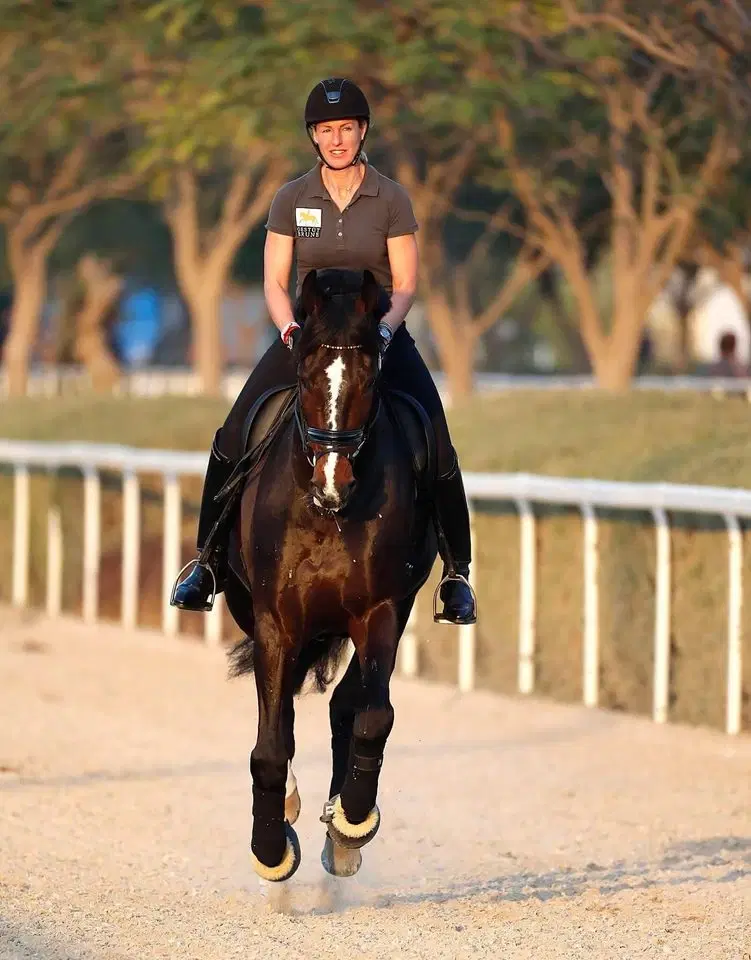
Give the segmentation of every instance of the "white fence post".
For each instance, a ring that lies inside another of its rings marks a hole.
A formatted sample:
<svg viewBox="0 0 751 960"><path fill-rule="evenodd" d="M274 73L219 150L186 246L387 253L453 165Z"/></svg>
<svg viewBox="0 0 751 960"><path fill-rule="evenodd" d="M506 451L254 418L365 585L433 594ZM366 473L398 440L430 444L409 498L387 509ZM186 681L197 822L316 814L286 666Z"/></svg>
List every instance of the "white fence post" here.
<svg viewBox="0 0 751 960"><path fill-rule="evenodd" d="M536 587L536 552L533 504L575 505L582 512L584 541L583 702L592 707L599 702L600 655L597 509L648 510L656 523L656 571L654 629L653 719L662 723L669 719L671 563L669 511L724 517L728 535L728 589L726 731L734 735L742 729L742 608L743 546L740 520L751 518L751 490L690 485L633 483L510 474L465 474L465 487L470 504L485 499L517 504L520 512L520 563L518 685L521 692L534 690ZM98 619L101 540L101 470L123 472L123 525L122 620L125 626L137 627L141 517L139 471L165 475L164 564L164 592L179 563L179 531L180 523L179 476L205 476L205 458L202 453L135 449L112 445L61 443L35 443L0 439L0 463L12 465L13 483L11 601L16 608L28 605L31 539L30 472L36 469L58 470L68 466L84 473L83 618L90 622ZM63 542L59 511L52 507L48 515L46 610L61 611ZM458 683L461 690L472 690L476 685L477 629L472 625L459 629ZM419 653L414 636L416 609L403 638L400 669L408 676L418 672ZM205 617L205 639L210 644L221 643L225 599L220 595L211 614ZM176 631L177 615L164 601L163 624L167 634ZM475 516L471 508L473 547Z"/></svg>
<svg viewBox="0 0 751 960"><path fill-rule="evenodd" d="M533 693L535 678L536 610L536 539L535 516L529 501L516 501L520 517L520 576L518 688L520 693L529 694Z"/></svg>
<svg viewBox="0 0 751 960"><path fill-rule="evenodd" d="M476 660L476 624L459 625L459 642L458 685L460 692L469 692L474 689L476 682L475 672ZM474 588L477 582L476 538L475 534L476 516L472 500L468 498L468 506L470 522L471 546L471 553L473 560L470 573L470 581Z"/></svg>
<svg viewBox="0 0 751 960"><path fill-rule="evenodd" d="M598 705L599 681L599 612L598 579L599 568L598 547L598 529L595 509L590 504L583 504L582 509L584 520L584 613L583 638L583 703L590 708Z"/></svg>
<svg viewBox="0 0 751 960"><path fill-rule="evenodd" d="M416 600L412 607L406 626L399 645L399 662L400 672L402 676L410 678L416 677L418 673L418 639L417 635L418 619L418 605Z"/></svg>
<svg viewBox="0 0 751 960"><path fill-rule="evenodd" d="M666 511L658 508L653 511L656 528L656 569L654 637L653 690L653 718L656 723L664 723L668 720L670 675L670 629L671 607L671 556L670 527Z"/></svg>
<svg viewBox="0 0 751 960"><path fill-rule="evenodd" d="M47 518L47 555L46 578L46 614L51 617L58 616L62 609L63 567L63 545L61 512L58 502L49 502ZM55 478L54 472L49 479L54 490Z"/></svg>
<svg viewBox="0 0 751 960"><path fill-rule="evenodd" d="M204 639L207 645L211 647L218 647L221 645L223 632L223 616L225 604L224 593L216 595L212 610L204 615Z"/></svg>
<svg viewBox="0 0 751 960"><path fill-rule="evenodd" d="M16 465L14 473L13 555L12 574L12 603L14 607L23 608L28 604L30 546L30 486L29 471L27 465Z"/></svg>
<svg viewBox="0 0 751 960"><path fill-rule="evenodd" d="M95 468L86 468L84 475L84 527L82 605L84 622L94 623L98 617L99 573L101 546L101 484L98 472Z"/></svg>
<svg viewBox="0 0 751 960"><path fill-rule="evenodd" d="M130 469L124 474L123 489L123 527L121 616L123 625L127 628L136 628L138 615L138 599L140 547L140 485L138 475Z"/></svg>
<svg viewBox="0 0 751 960"><path fill-rule="evenodd" d="M181 548L181 495L179 478L173 474L166 474L164 481L163 529L163 632L169 636L177 635L179 628L179 609L170 605L170 598L174 582L180 570Z"/></svg>
<svg viewBox="0 0 751 960"><path fill-rule="evenodd" d="M728 532L728 575L729 579L728 598L728 636L727 669L726 726L726 733L734 735L741 731L742 711L742 568L743 561L741 529L737 517L725 514L725 521Z"/></svg>

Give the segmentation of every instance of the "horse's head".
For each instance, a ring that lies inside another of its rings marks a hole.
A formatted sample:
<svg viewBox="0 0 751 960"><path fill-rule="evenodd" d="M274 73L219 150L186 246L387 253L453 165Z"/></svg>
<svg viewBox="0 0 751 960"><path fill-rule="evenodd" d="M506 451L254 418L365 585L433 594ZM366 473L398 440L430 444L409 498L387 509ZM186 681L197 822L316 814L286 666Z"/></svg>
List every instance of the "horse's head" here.
<svg viewBox="0 0 751 960"><path fill-rule="evenodd" d="M303 320L303 328L296 347L299 397L297 419L304 448L312 466L311 493L315 506L334 512L344 509L355 488L353 462L365 441L374 412L375 389L380 367L378 322L388 307L388 300L371 272L327 270L309 272L304 281L296 313Z"/></svg>

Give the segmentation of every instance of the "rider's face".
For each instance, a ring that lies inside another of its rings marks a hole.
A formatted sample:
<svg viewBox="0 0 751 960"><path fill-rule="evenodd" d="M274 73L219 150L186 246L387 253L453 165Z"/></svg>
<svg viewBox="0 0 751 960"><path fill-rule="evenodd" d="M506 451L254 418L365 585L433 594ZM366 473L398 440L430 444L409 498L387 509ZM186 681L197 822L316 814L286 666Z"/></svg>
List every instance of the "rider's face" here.
<svg viewBox="0 0 751 960"><path fill-rule="evenodd" d="M336 169L344 169L352 163L362 140L366 127L353 118L317 124L314 130L314 138L327 164Z"/></svg>

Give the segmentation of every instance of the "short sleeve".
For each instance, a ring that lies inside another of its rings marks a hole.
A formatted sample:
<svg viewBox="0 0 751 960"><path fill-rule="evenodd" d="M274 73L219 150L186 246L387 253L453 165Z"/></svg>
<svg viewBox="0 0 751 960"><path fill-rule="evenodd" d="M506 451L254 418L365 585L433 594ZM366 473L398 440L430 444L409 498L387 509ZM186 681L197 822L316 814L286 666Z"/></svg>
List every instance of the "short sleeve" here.
<svg viewBox="0 0 751 960"><path fill-rule="evenodd" d="M295 237L294 202L292 184L286 184L276 192L272 201L265 226L267 231L287 236Z"/></svg>
<svg viewBox="0 0 751 960"><path fill-rule="evenodd" d="M413 234L419 229L408 193L400 185L395 184L389 204L389 216L387 238L390 238Z"/></svg>

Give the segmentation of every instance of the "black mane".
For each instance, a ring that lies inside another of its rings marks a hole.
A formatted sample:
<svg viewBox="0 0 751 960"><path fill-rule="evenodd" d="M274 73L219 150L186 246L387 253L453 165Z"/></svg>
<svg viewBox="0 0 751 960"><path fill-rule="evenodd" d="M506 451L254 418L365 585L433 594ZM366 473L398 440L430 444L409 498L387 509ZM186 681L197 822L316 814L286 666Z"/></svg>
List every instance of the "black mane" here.
<svg viewBox="0 0 751 960"><path fill-rule="evenodd" d="M308 316L302 301L302 295L295 301L293 312L294 318L303 328L300 344L301 353L310 353L325 343L341 347L360 345L369 353L376 355L379 348L378 323L390 308L391 301L384 288L379 285L378 305L368 314L357 313L355 304L361 292L363 281L363 271L336 269L317 270L317 285L323 302L316 315Z"/></svg>

